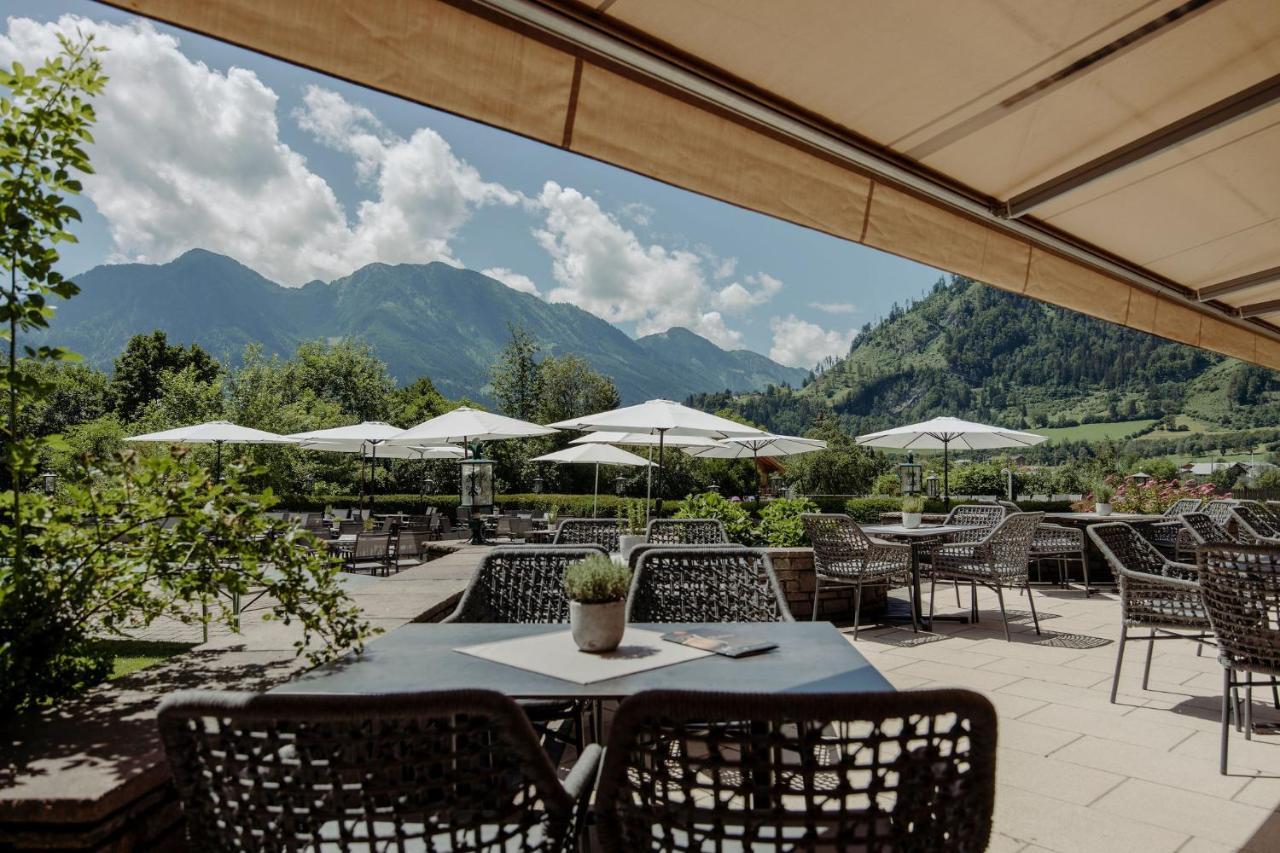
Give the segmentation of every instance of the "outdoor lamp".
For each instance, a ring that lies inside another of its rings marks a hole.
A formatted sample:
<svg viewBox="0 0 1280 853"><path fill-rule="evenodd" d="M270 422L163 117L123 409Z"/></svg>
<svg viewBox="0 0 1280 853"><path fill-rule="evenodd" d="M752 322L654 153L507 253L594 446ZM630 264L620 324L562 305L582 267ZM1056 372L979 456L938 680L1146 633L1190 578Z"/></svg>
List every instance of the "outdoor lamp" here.
<svg viewBox="0 0 1280 853"><path fill-rule="evenodd" d="M434 479L428 475L423 480L422 487L424 495L429 495L434 493L435 486Z"/></svg>
<svg viewBox="0 0 1280 853"><path fill-rule="evenodd" d="M615 477L614 484L616 495L620 497L625 495L626 491L626 475L620 474Z"/></svg>
<svg viewBox="0 0 1280 853"><path fill-rule="evenodd" d="M776 496L782 493L782 478L780 474L776 472L769 475L770 493Z"/></svg>
<svg viewBox="0 0 1280 853"><path fill-rule="evenodd" d="M939 494L938 476L934 473L930 473L926 479L926 493L929 498L937 498Z"/></svg>
<svg viewBox="0 0 1280 853"><path fill-rule="evenodd" d="M471 508L473 514L490 512L494 503L494 476L492 460L474 458L460 461L461 479L461 505Z"/></svg>
<svg viewBox="0 0 1280 853"><path fill-rule="evenodd" d="M544 486L544 479L540 476L535 476L532 481L532 489L535 494L539 494L543 492Z"/></svg>
<svg viewBox="0 0 1280 853"><path fill-rule="evenodd" d="M47 471L40 476L43 482L43 489L45 494L49 495L53 494L57 477L57 475L51 472Z"/></svg>
<svg viewBox="0 0 1280 853"><path fill-rule="evenodd" d="M922 465L914 462L913 454L908 453L907 461L897 465L902 494L907 495L917 494L921 491L922 471Z"/></svg>
<svg viewBox="0 0 1280 853"><path fill-rule="evenodd" d="M708 487L707 491L714 493L719 494L721 490L720 486L716 484L713 484Z"/></svg>

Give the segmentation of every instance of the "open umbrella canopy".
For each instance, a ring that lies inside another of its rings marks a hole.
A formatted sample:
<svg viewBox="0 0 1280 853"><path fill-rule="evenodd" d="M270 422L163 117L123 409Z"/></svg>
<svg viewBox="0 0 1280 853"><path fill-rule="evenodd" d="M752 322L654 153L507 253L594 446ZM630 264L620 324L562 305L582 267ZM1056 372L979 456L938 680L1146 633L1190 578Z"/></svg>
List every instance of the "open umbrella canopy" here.
<svg viewBox="0 0 1280 853"><path fill-rule="evenodd" d="M699 458L747 458L788 456L825 449L828 444L823 440L770 434L762 437L744 437L724 439L710 446L693 446L685 448L685 454Z"/></svg>
<svg viewBox="0 0 1280 853"><path fill-rule="evenodd" d="M388 444L401 445L423 445L497 440L528 437L554 433L555 429L508 417L467 407L460 407L403 431L388 439Z"/></svg>
<svg viewBox="0 0 1280 853"><path fill-rule="evenodd" d="M581 444L533 458L531 461L565 463L603 464L637 466L645 466L653 464L641 457L609 444L597 443L595 444Z"/></svg>
<svg viewBox="0 0 1280 853"><path fill-rule="evenodd" d="M1035 445L1047 440L1047 436L966 421L950 417L940 417L928 421L856 437L857 444L877 447L919 450L934 449L949 449L952 445L973 450L983 450Z"/></svg>
<svg viewBox="0 0 1280 853"><path fill-rule="evenodd" d="M657 447L661 441L658 434L603 431L587 433L570 441L572 445L589 444L603 444L648 447ZM669 447L717 447L719 442L715 439L703 436L679 436L667 435L662 443Z"/></svg>
<svg viewBox="0 0 1280 853"><path fill-rule="evenodd" d="M549 426L564 429L699 436L721 439L738 436L760 436L765 434L760 430L668 400L658 399L639 404L583 417L554 423Z"/></svg>
<svg viewBox="0 0 1280 853"><path fill-rule="evenodd" d="M412 446L386 445L376 446L365 442L353 441L307 441L300 445L301 449L320 451L351 453L361 453L364 458L421 460L426 459L460 459L464 456L462 448L451 445L426 445Z"/></svg>
<svg viewBox="0 0 1280 853"><path fill-rule="evenodd" d="M354 443L357 447L365 443L378 444L404 431L400 428L383 422L367 421L356 424L291 434L287 437L299 441L305 445L314 442L331 442Z"/></svg>
<svg viewBox="0 0 1280 853"><path fill-rule="evenodd" d="M167 442L175 444L201 444L244 443L249 444L266 443L289 444L297 443L293 438L247 427L239 426L227 421L213 421L205 423L181 427L129 437L123 440L134 442Z"/></svg>

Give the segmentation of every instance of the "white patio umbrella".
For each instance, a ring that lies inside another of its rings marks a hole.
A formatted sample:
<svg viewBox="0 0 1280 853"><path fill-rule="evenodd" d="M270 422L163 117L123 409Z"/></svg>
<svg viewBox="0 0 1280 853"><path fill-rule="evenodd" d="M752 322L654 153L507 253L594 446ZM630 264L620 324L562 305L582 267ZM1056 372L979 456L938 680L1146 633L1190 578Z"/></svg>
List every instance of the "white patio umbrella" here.
<svg viewBox="0 0 1280 853"><path fill-rule="evenodd" d="M760 430L665 399L655 399L644 403L574 419L552 423L552 427L580 430L590 432L603 431L656 434L658 438L659 467L656 510L660 513L663 496L663 459L667 434L675 436L698 436L716 439L744 436L761 436L767 434Z"/></svg>
<svg viewBox="0 0 1280 853"><path fill-rule="evenodd" d="M392 445L420 445L461 444L465 451L471 441L487 441L536 436L554 433L555 429L513 418L467 407L460 407L400 432L386 441Z"/></svg>
<svg viewBox="0 0 1280 853"><path fill-rule="evenodd" d="M612 445L601 443L581 444L534 458L530 461L553 462L563 464L595 464L595 471L593 497L593 518L598 512L599 465L603 464L636 466L651 466L652 463L643 458Z"/></svg>
<svg viewBox="0 0 1280 853"><path fill-rule="evenodd" d="M237 425L225 420L220 420L128 437L123 440L133 442L160 442L185 445L194 444L214 444L216 448L215 467L215 481L221 481L221 452L223 443L242 444L294 444L296 440L278 434Z"/></svg>
<svg viewBox="0 0 1280 853"><path fill-rule="evenodd" d="M372 465L376 466L378 447L389 438L402 432L401 428L383 422L373 421L366 421L356 424L291 434L287 437L298 441L304 448L315 443L324 442L347 446L351 448L348 452L361 453L361 507L364 503L365 493L364 459L372 459Z"/></svg>
<svg viewBox="0 0 1280 853"><path fill-rule="evenodd" d="M717 442L713 447L704 447L698 446L685 448L685 453L696 458L718 458L735 459L751 457L755 468L756 461L760 456L777 457L795 455L824 449L828 446L825 441L792 436L768 434L763 436L730 438ZM760 498L759 475L757 470L755 503L758 508Z"/></svg>
<svg viewBox="0 0 1280 853"><path fill-rule="evenodd" d="M647 455L650 466L646 473L646 514L652 492L652 464L653 448L665 443L665 446L685 448L692 447L715 447L718 443L716 439L703 436L686 436L645 433L615 432L609 431L597 431L587 433L572 440L569 444L606 444L643 447L647 448Z"/></svg>
<svg viewBox="0 0 1280 853"><path fill-rule="evenodd" d="M300 445L301 449L320 451L350 453L361 453L363 466L365 460L372 460L376 462L376 458L385 458L420 460L445 459L458 460L463 457L463 449L454 445L408 446L388 445L372 446L364 441L308 441ZM365 488L363 475L361 479L362 505Z"/></svg>
<svg viewBox="0 0 1280 853"><path fill-rule="evenodd" d="M950 417L940 417L928 421L860 436L855 439L858 444L875 447L913 450L942 449L944 454L944 500L949 507L949 450L951 443L970 450L997 449L1035 445L1047 440L1047 436L966 421Z"/></svg>

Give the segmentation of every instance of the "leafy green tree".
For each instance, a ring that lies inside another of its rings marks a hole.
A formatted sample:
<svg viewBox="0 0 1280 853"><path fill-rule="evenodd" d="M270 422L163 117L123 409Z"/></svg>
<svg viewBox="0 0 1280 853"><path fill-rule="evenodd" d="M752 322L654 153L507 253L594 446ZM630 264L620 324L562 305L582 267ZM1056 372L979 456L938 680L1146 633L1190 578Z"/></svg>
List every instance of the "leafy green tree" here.
<svg viewBox="0 0 1280 853"><path fill-rule="evenodd" d="M784 476L787 482L796 484L803 493L814 495L821 494L843 494L860 495L868 493L875 478L889 468L889 464L884 457L863 446L857 445L853 438L841 430L834 420L824 418L807 436L827 441L828 445L826 449L786 458L787 471Z"/></svg>
<svg viewBox="0 0 1280 853"><path fill-rule="evenodd" d="M45 387L45 394L41 399L29 401L20 415L22 433L33 436L46 436L62 434L71 426L94 420L106 414L110 409L109 379L106 374L82 363L59 361L34 361L20 360L19 370L36 374Z"/></svg>
<svg viewBox="0 0 1280 853"><path fill-rule="evenodd" d="M331 401L355 421L385 420L388 415L395 383L386 366L375 354L370 346L360 341L345 339L334 343L323 341L305 342L299 346L294 358L286 364L287 379L300 391L310 389L318 399Z"/></svg>
<svg viewBox="0 0 1280 853"><path fill-rule="evenodd" d="M622 400L612 380L595 370L583 359L575 355L547 356L538 366L540 395L536 410L537 419L544 424L592 414L617 408Z"/></svg>
<svg viewBox="0 0 1280 853"><path fill-rule="evenodd" d="M208 384L216 380L221 370L219 363L198 345L193 343L188 347L169 343L165 331L156 330L151 333L134 335L128 342L123 352L115 360L111 388L117 414L123 422L130 423L139 419L146 407L161 396L165 373L175 374L190 368L192 380Z"/></svg>
<svg viewBox="0 0 1280 853"><path fill-rule="evenodd" d="M0 527L12 532L11 550L0 551L0 556L13 555L0 578L0 596L6 596L17 575L25 575L25 522L22 512L23 478L32 472L43 449L51 443L47 438L33 438L22 430L21 415L28 404L49 391L38 372L19 370L19 334L47 328L53 312L50 297L71 298L79 289L55 269L59 256L55 245L76 240L67 227L81 216L66 200L83 189L76 175L92 172L83 145L92 141L90 129L96 117L89 100L103 89L105 82L91 37L74 42L60 35L61 52L30 73L17 61L7 70L0 70L0 88L8 91L0 101L0 255L0 272L5 279L0 307L0 339L5 342L7 359L0 388L7 404L0 446L8 489L9 518ZM36 362L67 360L74 356L58 346L22 347L24 358Z"/></svg>
<svg viewBox="0 0 1280 853"><path fill-rule="evenodd" d="M206 380L204 371L190 364L177 371L163 371L159 377L158 394L145 408L138 419L139 429L152 431L223 418L224 408L223 390L221 379L216 377L211 381Z"/></svg>
<svg viewBox="0 0 1280 853"><path fill-rule="evenodd" d="M543 384L542 375L537 357L540 350L538 343L523 327L509 324L510 340L491 369L490 379L494 397L498 402L500 411L511 417L532 421L538 415L543 396L542 392Z"/></svg>
<svg viewBox="0 0 1280 853"><path fill-rule="evenodd" d="M407 386L395 390L392 394L390 403L392 423L407 428L456 408L458 404L445 398L437 389L429 377L422 376Z"/></svg>

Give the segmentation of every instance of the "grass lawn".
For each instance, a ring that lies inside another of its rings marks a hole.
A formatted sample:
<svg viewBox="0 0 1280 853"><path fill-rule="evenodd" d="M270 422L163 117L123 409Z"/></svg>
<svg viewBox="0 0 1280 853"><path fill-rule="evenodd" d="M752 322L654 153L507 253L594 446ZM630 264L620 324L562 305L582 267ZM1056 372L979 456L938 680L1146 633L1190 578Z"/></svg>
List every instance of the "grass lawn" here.
<svg viewBox="0 0 1280 853"><path fill-rule="evenodd" d="M194 647L192 643L134 640L104 640L101 645L113 655L113 668L110 678L117 678L140 670L187 651Z"/></svg>
<svg viewBox="0 0 1280 853"><path fill-rule="evenodd" d="M1075 427L1055 428L1033 428L1028 431L1048 436L1050 441L1094 441L1125 438L1140 430L1146 429L1156 422L1152 419L1146 419L1121 422L1083 424Z"/></svg>
<svg viewBox="0 0 1280 853"><path fill-rule="evenodd" d="M1140 440L1155 439L1177 439L1196 434L1212 434L1226 431L1221 426L1207 422L1191 416L1179 414L1175 418L1175 423L1180 426L1187 426L1187 431L1171 431L1159 429L1142 436Z"/></svg>

